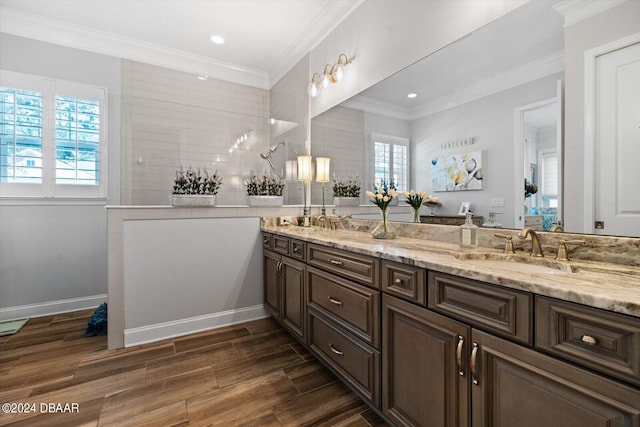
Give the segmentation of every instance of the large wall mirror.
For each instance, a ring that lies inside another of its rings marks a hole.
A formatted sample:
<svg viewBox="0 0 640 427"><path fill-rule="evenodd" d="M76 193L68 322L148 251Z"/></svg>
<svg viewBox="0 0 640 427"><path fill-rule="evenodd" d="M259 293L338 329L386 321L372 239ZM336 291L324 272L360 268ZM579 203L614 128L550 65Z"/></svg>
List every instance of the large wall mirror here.
<svg viewBox="0 0 640 427"><path fill-rule="evenodd" d="M547 226L561 219L562 198L561 185L562 145L558 138L562 133L561 108L561 87L564 76L563 69L564 37L562 16L553 9L551 1L534 1L527 4L390 77L339 105L311 119L311 146L313 155L331 157L331 174L342 178L358 175L365 190L373 186L375 178L383 167L391 168L391 175L407 189L423 190L438 197L444 205L436 211L436 215L457 215L462 202L469 202L475 215L488 219L491 211L496 213L496 221L504 227L519 228L527 222L547 222ZM472 154L478 158L470 171L459 158ZM312 204L321 204L321 190L312 188ZM525 179L539 190L525 198ZM389 144L391 155L380 156L378 148ZM402 161L409 165L408 179L402 179ZM407 141L409 150L402 154L403 141ZM433 165L443 159L444 163L440 170Z"/></svg>

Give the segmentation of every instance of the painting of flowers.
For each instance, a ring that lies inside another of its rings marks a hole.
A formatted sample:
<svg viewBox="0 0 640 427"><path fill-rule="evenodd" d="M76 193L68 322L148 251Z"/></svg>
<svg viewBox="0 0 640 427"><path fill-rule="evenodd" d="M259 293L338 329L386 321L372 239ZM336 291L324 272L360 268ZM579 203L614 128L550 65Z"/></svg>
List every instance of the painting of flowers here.
<svg viewBox="0 0 640 427"><path fill-rule="evenodd" d="M482 150L474 151L434 157L431 162L432 164L431 174L432 178L432 191L436 192L451 191L482 190Z"/></svg>

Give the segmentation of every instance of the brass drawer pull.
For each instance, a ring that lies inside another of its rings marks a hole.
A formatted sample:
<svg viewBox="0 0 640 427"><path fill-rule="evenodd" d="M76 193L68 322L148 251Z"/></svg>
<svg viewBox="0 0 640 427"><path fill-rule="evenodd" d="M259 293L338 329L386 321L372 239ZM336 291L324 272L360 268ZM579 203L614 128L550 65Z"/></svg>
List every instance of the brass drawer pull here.
<svg viewBox="0 0 640 427"><path fill-rule="evenodd" d="M329 261L332 265L341 266L344 264L340 261L334 260L335 259L330 259Z"/></svg>
<svg viewBox="0 0 640 427"><path fill-rule="evenodd" d="M341 306L343 305L343 302L335 299L330 296L328 296L328 300L332 303L336 305Z"/></svg>
<svg viewBox="0 0 640 427"><path fill-rule="evenodd" d="M456 360L459 373L460 377L465 375L465 373L462 366L462 357L464 342L464 337L460 335L458 337L458 343L456 349Z"/></svg>
<svg viewBox="0 0 640 427"><path fill-rule="evenodd" d="M293 252L299 252L299 248L298 247L294 247L293 250Z"/></svg>
<svg viewBox="0 0 640 427"><path fill-rule="evenodd" d="M394 281L395 284L401 284L402 282L402 280L398 278L397 277Z"/></svg>
<svg viewBox="0 0 640 427"><path fill-rule="evenodd" d="M473 349L472 349L470 365L471 374L472 382L474 385L478 385L479 381L477 377L477 360L478 344L474 342L472 345Z"/></svg>
<svg viewBox="0 0 640 427"><path fill-rule="evenodd" d="M597 344L597 339L592 336L588 335L582 335L580 339L581 341L582 342L588 345L593 346Z"/></svg>
<svg viewBox="0 0 640 427"><path fill-rule="evenodd" d="M332 344L329 344L329 346L332 352L339 356L343 356L344 354L344 352L340 351L335 348L334 348Z"/></svg>
<svg viewBox="0 0 640 427"><path fill-rule="evenodd" d="M264 238L263 242L264 244L268 244L269 243L269 239L268 238Z"/></svg>

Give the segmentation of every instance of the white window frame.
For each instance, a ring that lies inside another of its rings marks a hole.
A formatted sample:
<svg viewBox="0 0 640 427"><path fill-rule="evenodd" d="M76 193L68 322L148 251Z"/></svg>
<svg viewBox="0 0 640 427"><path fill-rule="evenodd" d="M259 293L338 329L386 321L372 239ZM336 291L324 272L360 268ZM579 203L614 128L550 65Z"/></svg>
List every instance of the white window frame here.
<svg viewBox="0 0 640 427"><path fill-rule="evenodd" d="M407 175L406 182L406 189L398 189L399 192L411 190L411 161L410 154L411 150L409 138L399 137L390 135L371 133L370 138L370 151L368 172L370 177L370 181L375 185L379 184L379 182L374 182L375 178L375 142L388 144L391 146L390 153L390 173L393 177L393 146L405 146L407 155L406 158L406 171Z"/></svg>
<svg viewBox="0 0 640 427"><path fill-rule="evenodd" d="M107 115L108 108L107 104L108 94L106 88L9 71L0 70L0 86L16 89L39 92L42 96L42 183L0 183L0 199L40 198L49 200L62 199L107 199L108 162ZM56 140L55 117L55 102L56 96L95 100L99 102L100 115L99 132L99 176L97 185L69 184L56 184Z"/></svg>

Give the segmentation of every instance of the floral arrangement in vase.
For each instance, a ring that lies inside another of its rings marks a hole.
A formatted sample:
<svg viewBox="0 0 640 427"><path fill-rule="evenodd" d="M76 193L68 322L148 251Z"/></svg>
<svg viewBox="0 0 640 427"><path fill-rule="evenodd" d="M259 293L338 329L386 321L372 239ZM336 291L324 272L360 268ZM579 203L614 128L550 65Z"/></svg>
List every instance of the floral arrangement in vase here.
<svg viewBox="0 0 640 427"><path fill-rule="evenodd" d="M524 195L525 199L537 193L538 189L538 188L537 184L529 182L527 178L525 178L524 181Z"/></svg>
<svg viewBox="0 0 640 427"><path fill-rule="evenodd" d="M189 195L216 195L218 192L222 184L222 178L218 175L216 171L210 176L205 167L202 174L200 170L194 171L190 166L187 171L183 171L182 165L180 170L176 171L172 192L172 194Z"/></svg>
<svg viewBox="0 0 640 427"><path fill-rule="evenodd" d="M215 206L216 202L216 196L222 184L222 178L216 171L210 176L205 167L202 173L200 169L194 170L190 166L187 171L183 171L182 165L176 172L170 199L172 206Z"/></svg>
<svg viewBox="0 0 640 427"><path fill-rule="evenodd" d="M388 207L393 200L398 197L398 193L395 188L391 188L385 181L381 181L380 185L374 187L375 192L367 191L366 193L372 203L376 204L382 211L383 220L372 232L373 238L386 239L392 239L397 237L397 234L390 224L388 224L386 213Z"/></svg>
<svg viewBox="0 0 640 427"><path fill-rule="evenodd" d="M246 190L248 196L282 196L284 187L284 179L279 176L270 176L264 173L260 178L254 173L252 172L244 178L244 182Z"/></svg>
<svg viewBox="0 0 640 427"><path fill-rule="evenodd" d="M333 183L333 193L334 197L359 197L360 195L361 187L357 175L348 179L338 178L334 176Z"/></svg>
<svg viewBox="0 0 640 427"><path fill-rule="evenodd" d="M419 211L424 201L428 199L429 197L428 193L421 191L416 193L413 189L409 191L405 191L403 194L405 198L405 202L413 208L414 212L414 216L413 223L419 223Z"/></svg>
<svg viewBox="0 0 640 427"><path fill-rule="evenodd" d="M333 182L333 188L334 204L337 206L355 206L359 204L359 200L361 188L357 175L355 175L350 178L336 178L334 175Z"/></svg>

